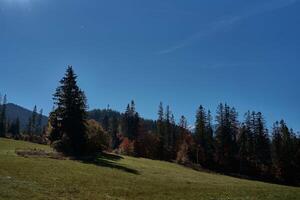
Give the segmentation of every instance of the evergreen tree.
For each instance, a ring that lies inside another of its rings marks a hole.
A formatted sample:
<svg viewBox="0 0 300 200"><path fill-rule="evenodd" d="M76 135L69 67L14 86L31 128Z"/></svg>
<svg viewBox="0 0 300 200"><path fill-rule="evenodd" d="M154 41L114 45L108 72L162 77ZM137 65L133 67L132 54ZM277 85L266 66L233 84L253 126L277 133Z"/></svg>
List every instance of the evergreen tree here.
<svg viewBox="0 0 300 200"><path fill-rule="evenodd" d="M135 105L134 101L132 99L131 104L128 104L124 115L123 118L123 132L124 136L131 140L135 140L137 138L139 129L140 118L138 113L136 112Z"/></svg>
<svg viewBox="0 0 300 200"><path fill-rule="evenodd" d="M4 95L3 101L1 105L1 99L0 102L0 137L5 137L5 135L7 131L6 129L7 125L6 112L7 101L7 97L8 96Z"/></svg>
<svg viewBox="0 0 300 200"><path fill-rule="evenodd" d="M223 105L224 104L220 104L218 107L216 120L217 119L216 142L216 160L219 166L220 167L224 169L224 171L230 172L234 171L238 168L237 163L238 150L237 148L236 137L238 132L238 128L237 113L234 108L230 108L227 104Z"/></svg>
<svg viewBox="0 0 300 200"><path fill-rule="evenodd" d="M249 157L247 146L249 138L247 137L249 136L247 126L244 124L242 124L241 128L240 128L238 140L237 140L239 148L238 159L239 157L239 173L242 174L246 174L249 172L247 171L248 165L248 155Z"/></svg>
<svg viewBox="0 0 300 200"><path fill-rule="evenodd" d="M20 132L20 122L18 117L17 119L12 122L9 127L9 133L15 138L17 138L19 136Z"/></svg>
<svg viewBox="0 0 300 200"><path fill-rule="evenodd" d="M165 159L167 160L171 159L172 149L172 142L171 144L172 136L171 118L172 112L171 114L170 108L168 105L166 108L165 116L164 129L164 133L165 133L163 138L164 142L163 141L164 145Z"/></svg>
<svg viewBox="0 0 300 200"><path fill-rule="evenodd" d="M181 116L178 126L179 126L179 137L177 143L177 154L176 158L177 162L181 163L185 163L190 162L192 154L192 149L191 151L192 143L192 138L190 133L188 132L187 127L187 121L185 117L183 116Z"/></svg>
<svg viewBox="0 0 300 200"><path fill-rule="evenodd" d="M15 129L13 130L15 130L14 134L17 136L21 135L20 134L20 121L18 116L15 122Z"/></svg>
<svg viewBox="0 0 300 200"><path fill-rule="evenodd" d="M43 133L43 126L42 122L43 118L43 109L40 109L39 113L37 117L37 120L36 131L35 131L37 135L42 135Z"/></svg>
<svg viewBox="0 0 300 200"><path fill-rule="evenodd" d="M171 127L171 131L170 129L171 134L169 135L171 135L170 144L172 146L171 149L172 153L171 151L171 157L172 159L176 159L176 152L177 148L176 150L177 133L177 128L174 115L172 114L170 119Z"/></svg>
<svg viewBox="0 0 300 200"><path fill-rule="evenodd" d="M27 131L25 132L29 135L36 135L37 133L37 108L38 107L34 106L32 113L28 120L27 127Z"/></svg>
<svg viewBox="0 0 300 200"><path fill-rule="evenodd" d="M158 114L157 127L157 131L160 138L163 138L164 136L164 111L162 102L160 102L159 107Z"/></svg>
<svg viewBox="0 0 300 200"><path fill-rule="evenodd" d="M160 102L158 111L157 128L157 132L159 140L158 148L157 153L157 157L162 160L164 160L166 156L165 149L165 132L164 121L165 123L164 114L163 104L164 103Z"/></svg>
<svg viewBox="0 0 300 200"><path fill-rule="evenodd" d="M274 123L272 138L272 155L274 171L275 176L281 180L287 183L296 183L299 174L298 170L300 166L297 166L298 144L297 138L293 132L293 131L289 129L285 122L282 119L279 124L278 122Z"/></svg>
<svg viewBox="0 0 300 200"><path fill-rule="evenodd" d="M108 130L112 138L112 149L117 149L120 144L120 141L118 135L119 128L119 124L118 119L114 116L113 116L110 121L109 126L109 130Z"/></svg>
<svg viewBox="0 0 300 200"><path fill-rule="evenodd" d="M67 69L65 76L60 82L61 85L57 88L53 98L56 108L54 112L52 112L51 118L51 123L54 128L50 137L52 139L52 143L56 141L56 149L63 152L68 154L79 155L85 153L86 137L86 127L87 111L86 98L83 91L78 87L77 82L77 77L74 72L70 65Z"/></svg>
<svg viewBox="0 0 300 200"><path fill-rule="evenodd" d="M203 106L201 105L198 110L196 116L195 132L196 152L196 157L197 163L199 163L203 166L207 167L212 165L213 157L213 133L211 125L211 119L210 112L206 113L206 112Z"/></svg>
<svg viewBox="0 0 300 200"><path fill-rule="evenodd" d="M129 137L130 133L130 128L131 130L130 124L131 126L130 122L131 110L129 103L126 108L126 110L123 117L122 122L123 120L122 130L123 134L125 137Z"/></svg>
<svg viewBox="0 0 300 200"><path fill-rule="evenodd" d="M269 166L271 163L270 144L269 136L268 135L268 131L265 127L265 122L261 112L257 112L255 116L254 136L255 140L254 143L254 147L255 163L257 168L261 168L265 166Z"/></svg>
<svg viewBox="0 0 300 200"><path fill-rule="evenodd" d="M108 131L109 127L109 118L107 114L106 114L103 119L101 124L104 130L107 131Z"/></svg>
<svg viewBox="0 0 300 200"><path fill-rule="evenodd" d="M186 117L182 115L180 118L178 126L179 126L179 135L177 144L178 144L182 143L185 138L185 137L187 134L187 121Z"/></svg>

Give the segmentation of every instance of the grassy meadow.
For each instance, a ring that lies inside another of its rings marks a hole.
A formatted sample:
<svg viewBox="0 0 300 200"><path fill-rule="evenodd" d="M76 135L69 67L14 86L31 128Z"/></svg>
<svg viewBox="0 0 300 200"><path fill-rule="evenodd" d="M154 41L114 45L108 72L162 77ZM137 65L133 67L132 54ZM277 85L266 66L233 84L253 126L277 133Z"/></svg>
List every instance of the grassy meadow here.
<svg viewBox="0 0 300 200"><path fill-rule="evenodd" d="M113 155L100 157L98 161L92 163L73 160L61 160L49 158L37 157L23 157L16 155L15 149L41 149L51 152L50 146L40 145L25 142L6 139L0 139L0 199L6 200L21 199L76 199L97 200L101 199L114 200L151 200L155 199L164 200L186 199L191 200L199 200L203 199L214 200L240 200L244 199L249 200L255 199L260 200L296 200L300 199L300 188L239 179L222 175L196 171L176 164L145 159Z"/></svg>

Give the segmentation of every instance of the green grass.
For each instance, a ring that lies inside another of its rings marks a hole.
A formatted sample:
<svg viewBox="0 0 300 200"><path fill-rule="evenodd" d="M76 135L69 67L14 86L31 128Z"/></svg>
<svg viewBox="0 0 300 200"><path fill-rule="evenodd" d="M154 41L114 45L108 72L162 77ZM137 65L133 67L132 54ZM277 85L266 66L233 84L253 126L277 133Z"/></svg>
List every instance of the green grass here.
<svg viewBox="0 0 300 200"><path fill-rule="evenodd" d="M129 157L124 156L121 158L113 157L109 158L105 157L98 163L84 163L72 160L58 160L47 158L26 158L15 155L15 148L36 148L51 151L50 147L20 141L16 141L5 139L0 139L0 199L84 199L91 200L105 199L110 200L117 199L121 200L125 199L132 200L139 199L146 200L160 199L158 200L192 199L199 200L203 199L214 200L247 199L294 200L300 200L300 188L284 186L253 181L244 180L221 175L195 171L182 166L170 163Z"/></svg>

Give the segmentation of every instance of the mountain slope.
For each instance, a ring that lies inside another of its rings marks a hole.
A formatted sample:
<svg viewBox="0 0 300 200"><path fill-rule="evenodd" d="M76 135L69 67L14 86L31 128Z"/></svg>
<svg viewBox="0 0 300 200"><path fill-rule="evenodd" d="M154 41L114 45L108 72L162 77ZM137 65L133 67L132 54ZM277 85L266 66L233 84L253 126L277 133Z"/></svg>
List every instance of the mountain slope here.
<svg viewBox="0 0 300 200"><path fill-rule="evenodd" d="M12 121L18 118L19 118L20 122L20 126L23 131L26 127L29 119L32 115L32 111L29 110L18 105L12 103L8 103L7 106L6 112L7 118L10 121ZM43 116L42 120L42 124L45 125L47 124L48 118L45 116Z"/></svg>
<svg viewBox="0 0 300 200"><path fill-rule="evenodd" d="M170 200L184 199L195 200L220 199L241 200L245 199L258 200L296 200L300 199L300 188L277 185L254 181L244 180L212 173L199 172L176 164L139 158L112 155L99 158L99 162L95 163L82 162L73 160L58 160L47 158L30 157L26 158L15 155L15 149L36 148L51 151L50 146L39 145L20 141L16 141L5 139L0 139L0 199L12 200L17 199L93 199L152 200L159 199Z"/></svg>

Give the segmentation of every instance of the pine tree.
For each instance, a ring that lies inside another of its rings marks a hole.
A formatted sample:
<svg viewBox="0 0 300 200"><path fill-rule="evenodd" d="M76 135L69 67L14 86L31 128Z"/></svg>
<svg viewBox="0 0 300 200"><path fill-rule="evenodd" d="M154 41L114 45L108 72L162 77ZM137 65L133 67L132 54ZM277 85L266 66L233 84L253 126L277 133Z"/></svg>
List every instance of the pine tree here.
<svg viewBox="0 0 300 200"><path fill-rule="evenodd" d="M287 183L295 183L299 177L296 177L299 175L297 163L298 143L297 138L293 132L293 131L289 129L285 122L282 119L279 124L278 122L274 123L272 138L272 155L274 171L275 176L281 180Z"/></svg>
<svg viewBox="0 0 300 200"><path fill-rule="evenodd" d="M268 131L265 127L265 122L261 112L257 112L255 116L254 139L255 137L254 143L254 147L255 163L257 168L261 168L265 166L269 166L271 163L270 144L269 136L268 135Z"/></svg>
<svg viewBox="0 0 300 200"><path fill-rule="evenodd" d="M18 118L15 120L11 123L10 123L9 127L9 131L8 132L14 137L12 138L17 138L19 136L20 132L20 125L19 118Z"/></svg>
<svg viewBox="0 0 300 200"><path fill-rule="evenodd" d="M181 116L178 126L179 126L179 136L177 142L177 154L176 158L177 162L182 163L186 163L190 161L191 151L192 142L192 138L187 129L187 121L185 117L186 116Z"/></svg>
<svg viewBox="0 0 300 200"><path fill-rule="evenodd" d="M20 121L18 116L15 122L15 135L18 136L20 135Z"/></svg>
<svg viewBox="0 0 300 200"><path fill-rule="evenodd" d="M104 130L107 131L108 131L109 127L109 118L107 114L105 114L104 119L103 117L102 123L101 123Z"/></svg>
<svg viewBox="0 0 300 200"><path fill-rule="evenodd" d="M35 104L32 114L31 119L31 127L32 133L30 134L34 135L37 135L37 114L38 116L37 112L37 108Z"/></svg>
<svg viewBox="0 0 300 200"><path fill-rule="evenodd" d="M36 131L35 131L37 135L42 135L43 133L43 126L42 122L43 118L43 109L40 109L39 113L37 117L37 120Z"/></svg>
<svg viewBox="0 0 300 200"><path fill-rule="evenodd" d="M205 108L201 105L200 105L198 109L196 114L195 133L195 151L196 151L195 155L196 159L196 163L206 167L211 167L213 163L213 131L211 123L212 118L209 110L206 114Z"/></svg>
<svg viewBox="0 0 300 200"><path fill-rule="evenodd" d="M172 114L170 119L171 127L171 135L170 133L171 137L170 141L171 147L171 157L172 159L176 159L176 155L177 147L176 149L177 133L177 128L174 115Z"/></svg>
<svg viewBox="0 0 300 200"><path fill-rule="evenodd" d="M224 104L220 104L218 107L216 120L217 119L216 142L216 160L219 166L220 167L224 169L224 171L230 172L235 171L238 167L237 161L238 151L237 146L236 139L238 132L238 128L237 113L234 108L230 108L227 104L223 105Z"/></svg>
<svg viewBox="0 0 300 200"><path fill-rule="evenodd" d="M124 136L129 138L130 132L131 127L129 126L131 125L130 122L131 109L129 103L126 108L126 110L124 114L123 118L122 122L123 121L122 131Z"/></svg>
<svg viewBox="0 0 300 200"><path fill-rule="evenodd" d="M37 116L38 118L37 114L38 116L37 112L37 108L38 107L34 106L32 113L28 120L26 133L29 135L37 135Z"/></svg>
<svg viewBox="0 0 300 200"><path fill-rule="evenodd" d="M52 114L52 118L57 118L51 120L53 125L56 129L53 130L53 134L56 137L49 137L53 139L58 139L58 141L51 141L53 142L57 142L56 149L62 151L67 154L80 155L85 153L86 137L86 127L87 111L86 98L83 91L78 87L77 82L77 77L74 72L70 65L67 69L65 76L60 82L61 85L57 88L53 98L56 109Z"/></svg>
<svg viewBox="0 0 300 200"><path fill-rule="evenodd" d="M157 127L157 131L160 138L163 138L164 136L164 114L163 103L161 102L160 101L158 113Z"/></svg>
<svg viewBox="0 0 300 200"><path fill-rule="evenodd" d="M172 133L171 120L171 116L172 114L169 105L166 108L165 116L164 131L164 136L163 141L164 139L164 145L165 159L167 160L171 159L172 146L171 142L172 138Z"/></svg>
<svg viewBox="0 0 300 200"><path fill-rule="evenodd" d="M247 174L248 172L247 167L248 169L248 155L249 157L247 146L249 138L248 139L249 134L248 133L247 126L244 124L243 123L239 131L239 136L237 141L238 143L239 151L238 155L239 161L239 173L242 174Z"/></svg>
<svg viewBox="0 0 300 200"><path fill-rule="evenodd" d="M127 137L128 137L129 140L134 140L137 138L139 129L140 118L138 112L136 112L135 105L134 101L132 99L131 104L128 104L124 115L123 118L123 128L122 128L124 136Z"/></svg>
<svg viewBox="0 0 300 200"><path fill-rule="evenodd" d="M166 156L165 149L165 136L164 121L165 123L164 114L163 104L164 103L160 102L158 111L157 128L157 133L159 140L158 148L157 153L157 157L162 160L164 160Z"/></svg>
<svg viewBox="0 0 300 200"><path fill-rule="evenodd" d="M1 105L1 99L0 102L0 137L5 137L5 135L7 131L6 129L7 125L6 112L7 101L7 97L8 96L4 95L3 101Z"/></svg>
<svg viewBox="0 0 300 200"><path fill-rule="evenodd" d="M108 130L112 138L112 149L116 149L120 145L120 141L118 136L119 124L118 119L114 116L113 116L110 121L109 125L109 129Z"/></svg>
<svg viewBox="0 0 300 200"><path fill-rule="evenodd" d="M204 154L205 148L205 143L206 125L206 114L204 109L201 104L198 110L196 115L195 132L196 150L196 156L197 164L199 163L204 164L205 162L205 152Z"/></svg>

